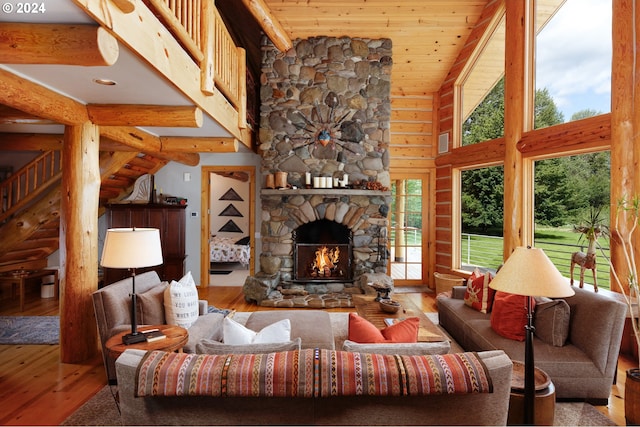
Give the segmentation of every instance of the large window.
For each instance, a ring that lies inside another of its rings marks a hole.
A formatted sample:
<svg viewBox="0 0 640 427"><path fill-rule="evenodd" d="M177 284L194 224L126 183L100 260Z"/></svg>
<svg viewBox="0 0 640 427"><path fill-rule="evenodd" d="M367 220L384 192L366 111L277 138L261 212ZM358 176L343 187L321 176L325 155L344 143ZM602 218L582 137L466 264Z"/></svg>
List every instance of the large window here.
<svg viewBox="0 0 640 427"><path fill-rule="evenodd" d="M560 111L562 122L575 120L610 111L611 86L612 28L612 0L567 0L555 13L555 3L562 4L560 0L548 2L539 2L536 16L538 27L542 27L536 39L536 90L543 92L552 99ZM540 128L554 123L537 123L544 118L542 114L537 114L535 127Z"/></svg>
<svg viewBox="0 0 640 427"><path fill-rule="evenodd" d="M502 165L484 168L461 171L461 269L471 271L476 267L495 271L502 264L503 250L503 186L504 176Z"/></svg>
<svg viewBox="0 0 640 427"><path fill-rule="evenodd" d="M595 245L590 248L596 251L596 277L599 287L609 288L609 272L608 263L605 257L609 258L609 239L606 231L609 221L610 191L610 156L608 151L535 161L535 182L534 186L535 204L535 230L534 243L536 247L542 248L564 277L571 277L571 261L575 252L589 253L590 236L596 237ZM593 284L593 270L585 270L585 284ZM575 266L573 272L575 283L579 282L580 266Z"/></svg>

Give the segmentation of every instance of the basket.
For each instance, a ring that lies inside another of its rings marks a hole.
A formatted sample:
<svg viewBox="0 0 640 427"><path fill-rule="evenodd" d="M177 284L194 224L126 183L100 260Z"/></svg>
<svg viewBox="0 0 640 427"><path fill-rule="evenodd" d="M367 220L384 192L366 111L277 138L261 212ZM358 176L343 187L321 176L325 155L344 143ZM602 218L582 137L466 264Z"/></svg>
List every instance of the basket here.
<svg viewBox="0 0 640 427"><path fill-rule="evenodd" d="M445 274L436 272L434 273L436 290L436 295L440 294L440 293L449 291L455 286L460 286L464 284L464 278L449 274Z"/></svg>

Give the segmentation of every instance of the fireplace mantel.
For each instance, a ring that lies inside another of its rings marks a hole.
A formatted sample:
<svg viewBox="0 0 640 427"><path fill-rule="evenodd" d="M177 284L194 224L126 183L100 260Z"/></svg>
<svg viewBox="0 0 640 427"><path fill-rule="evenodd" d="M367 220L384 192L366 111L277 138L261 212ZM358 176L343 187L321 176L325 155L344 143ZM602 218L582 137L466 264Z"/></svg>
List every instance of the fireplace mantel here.
<svg viewBox="0 0 640 427"><path fill-rule="evenodd" d="M344 195L349 196L388 196L392 193L388 191L356 189L338 188L316 188L312 189L261 189L261 195L264 196L295 195L333 195L340 196Z"/></svg>

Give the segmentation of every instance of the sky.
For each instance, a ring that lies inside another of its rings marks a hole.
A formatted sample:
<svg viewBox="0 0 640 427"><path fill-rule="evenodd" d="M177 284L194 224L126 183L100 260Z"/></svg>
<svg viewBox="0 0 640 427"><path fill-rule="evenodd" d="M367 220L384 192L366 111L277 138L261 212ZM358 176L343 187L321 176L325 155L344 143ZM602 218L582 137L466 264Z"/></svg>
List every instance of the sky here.
<svg viewBox="0 0 640 427"><path fill-rule="evenodd" d="M537 50L536 89L547 88L558 108L563 112L565 121L569 121L573 113L587 108L604 113L610 111L611 47L611 0L567 0L564 5L540 33L537 40Z"/></svg>

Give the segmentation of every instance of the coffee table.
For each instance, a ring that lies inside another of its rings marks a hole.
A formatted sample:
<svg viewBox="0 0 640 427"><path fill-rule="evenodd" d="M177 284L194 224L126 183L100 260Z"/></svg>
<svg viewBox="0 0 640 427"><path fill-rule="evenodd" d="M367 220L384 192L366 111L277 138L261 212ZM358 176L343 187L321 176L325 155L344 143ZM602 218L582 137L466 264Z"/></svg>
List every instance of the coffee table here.
<svg viewBox="0 0 640 427"><path fill-rule="evenodd" d="M120 356L126 349L138 349L147 351L160 350L169 352L181 350L188 341L188 331L184 328L174 325L152 325L139 327L138 331L143 332L152 329L158 329L167 336L165 338L157 341L136 343L127 345L122 342L122 337L131 331L122 332L113 336L106 341L106 346L110 354L114 359Z"/></svg>
<svg viewBox="0 0 640 427"><path fill-rule="evenodd" d="M388 326L384 320L388 318L399 319L404 319L410 317L419 317L420 323L417 342L437 342L448 341L448 339L439 329L409 297L401 294L396 294L391 297L402 305L402 309L395 313L389 313L382 311L378 302L375 300L376 296L372 295L353 295L353 301L358 314L369 321L378 328L382 329Z"/></svg>

